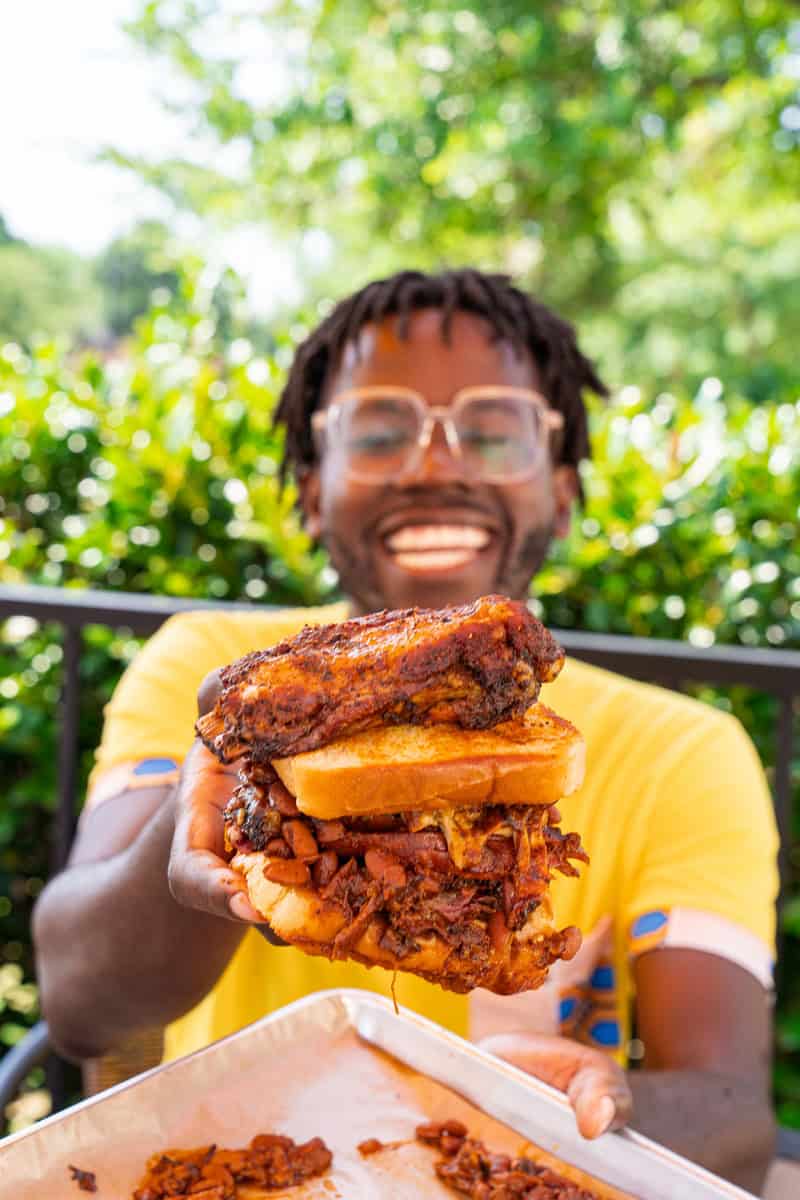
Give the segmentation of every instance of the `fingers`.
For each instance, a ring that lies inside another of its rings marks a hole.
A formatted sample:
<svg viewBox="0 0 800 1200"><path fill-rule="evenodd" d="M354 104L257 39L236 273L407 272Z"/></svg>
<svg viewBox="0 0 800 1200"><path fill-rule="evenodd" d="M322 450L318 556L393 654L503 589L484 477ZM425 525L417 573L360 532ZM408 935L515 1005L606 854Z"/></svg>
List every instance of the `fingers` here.
<svg viewBox="0 0 800 1200"><path fill-rule="evenodd" d="M219 671L215 670L206 675L198 691L198 715L202 716L212 710L222 689Z"/></svg>
<svg viewBox="0 0 800 1200"><path fill-rule="evenodd" d="M522 1070L533 1075L559 1090L565 1092L577 1068L576 1053L582 1049L579 1044L568 1039L554 1036L511 1033L493 1035L482 1040L480 1046Z"/></svg>
<svg viewBox="0 0 800 1200"><path fill-rule="evenodd" d="M236 764L222 764L200 741L196 741L191 748L183 765L177 791L176 806L179 813L189 810L198 818L194 844L209 846L207 839L213 833L219 833L219 845L212 848L220 855L224 850L222 812L237 785L238 777ZM219 813L219 821L214 815Z"/></svg>
<svg viewBox="0 0 800 1200"><path fill-rule="evenodd" d="M181 905L219 917L257 923L264 920L248 900L244 879L228 865L225 859L223 808L236 784L235 773L224 767L199 743L195 743L184 764L175 803L176 821L168 869L168 882L173 897Z"/></svg>
<svg viewBox="0 0 800 1200"><path fill-rule="evenodd" d="M611 1058L603 1052L566 1038L533 1036L524 1034L503 1034L491 1036L480 1043L483 1048L566 1093L575 1114L579 1130L585 1138L595 1138L611 1129L620 1129L632 1118L633 1102L625 1071Z"/></svg>
<svg viewBox="0 0 800 1200"><path fill-rule="evenodd" d="M622 1128L632 1116L632 1097L623 1070L610 1059L608 1065L601 1063L580 1068L575 1074L567 1089L567 1096L575 1113L579 1130L586 1139L593 1139L610 1130Z"/></svg>
<svg viewBox="0 0 800 1200"><path fill-rule="evenodd" d="M236 919L257 923L263 920L248 901L244 880L228 866L226 862L210 851L197 849L188 849L177 831L168 869L169 887L174 899L183 906L226 919Z"/></svg>

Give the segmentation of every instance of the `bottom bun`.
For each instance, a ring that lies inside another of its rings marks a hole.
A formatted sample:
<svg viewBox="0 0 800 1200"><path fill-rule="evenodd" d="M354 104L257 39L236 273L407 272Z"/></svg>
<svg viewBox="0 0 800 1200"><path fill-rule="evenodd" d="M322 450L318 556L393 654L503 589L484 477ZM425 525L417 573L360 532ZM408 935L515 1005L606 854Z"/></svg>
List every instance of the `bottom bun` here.
<svg viewBox="0 0 800 1200"><path fill-rule="evenodd" d="M231 865L245 876L250 901L277 936L307 953L334 959L352 959L365 965L413 973L446 989L462 993L481 987L498 994L512 994L537 988L546 980L549 966L558 959L571 959L580 947L581 934L573 925L559 932L554 930L549 897L544 898L520 929L512 934L503 950L468 954L455 949L436 933L416 939L419 949L399 958L379 944L383 926L377 915L351 944L337 946L336 939L345 929L348 922L340 907L308 887L280 885L265 879L263 872L267 859L263 853L236 854Z"/></svg>

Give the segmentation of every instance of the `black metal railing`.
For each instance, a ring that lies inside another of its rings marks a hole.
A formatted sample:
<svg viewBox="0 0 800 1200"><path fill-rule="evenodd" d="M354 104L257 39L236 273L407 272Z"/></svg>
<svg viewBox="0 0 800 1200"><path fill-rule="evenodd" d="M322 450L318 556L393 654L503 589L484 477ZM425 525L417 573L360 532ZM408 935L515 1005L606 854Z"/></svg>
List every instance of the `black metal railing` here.
<svg viewBox="0 0 800 1200"><path fill-rule="evenodd" d="M30 586L0 586L0 620L13 616L24 615L41 622L52 622L62 625L63 679L60 703L58 751L58 799L51 844L51 870L54 874L65 864L74 834L77 816L78 752L79 748L80 664L83 629L91 625L100 625L115 629L124 628L139 636L151 636L173 614L198 608L221 607L229 609L248 606L125 593Z"/></svg>

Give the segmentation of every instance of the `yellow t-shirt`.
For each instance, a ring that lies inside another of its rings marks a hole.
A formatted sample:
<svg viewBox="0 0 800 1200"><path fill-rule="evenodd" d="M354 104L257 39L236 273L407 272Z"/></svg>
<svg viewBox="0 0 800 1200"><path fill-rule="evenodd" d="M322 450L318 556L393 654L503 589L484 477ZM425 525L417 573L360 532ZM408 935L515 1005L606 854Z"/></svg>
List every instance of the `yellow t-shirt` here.
<svg viewBox="0 0 800 1200"><path fill-rule="evenodd" d="M559 964L552 987L519 997L456 996L405 973L397 976L397 1000L460 1034L492 1031L508 1017L513 1027L548 1028L543 1002L554 1015L552 1027L626 1058L632 998L631 957L658 946L687 946L734 959L769 986L774 946L777 837L769 791L754 748L736 719L695 701L570 659L558 679L544 689L543 700L578 727L587 743L586 780L578 793L561 802L564 830L577 829L592 860L579 880L557 876L551 887L557 925L575 924L587 935L585 951L571 964ZM316 609L244 612L196 611L172 617L141 651L123 677L108 707L88 804L120 792L125 779L151 783L170 775L192 744L198 685L208 672L253 650L274 644L306 625L344 619L344 605ZM293 948L275 948L255 930L249 931L212 992L166 1031L166 1058L175 1058L205 1045L310 992L332 987L359 987L388 995L392 976L385 970L307 956Z"/></svg>

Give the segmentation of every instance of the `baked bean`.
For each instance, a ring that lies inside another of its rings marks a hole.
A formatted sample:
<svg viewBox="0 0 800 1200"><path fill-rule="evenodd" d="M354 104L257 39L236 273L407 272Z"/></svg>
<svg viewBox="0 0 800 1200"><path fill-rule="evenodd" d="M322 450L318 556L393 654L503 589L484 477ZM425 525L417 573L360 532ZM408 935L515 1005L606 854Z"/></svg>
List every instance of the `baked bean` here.
<svg viewBox="0 0 800 1200"><path fill-rule="evenodd" d="M269 785L278 778L276 771L269 762L250 762L247 773L250 781L255 784L262 785Z"/></svg>
<svg viewBox="0 0 800 1200"><path fill-rule="evenodd" d="M314 883L317 888L321 888L327 885L336 873L339 865L338 855L333 850L327 850L322 853L319 858L314 864L312 868L312 876Z"/></svg>
<svg viewBox="0 0 800 1200"><path fill-rule="evenodd" d="M248 843L247 837L237 825L228 825L225 830L225 834L229 846L235 849Z"/></svg>
<svg viewBox="0 0 800 1200"><path fill-rule="evenodd" d="M269 796L270 802L278 811L282 816L287 817L297 816L299 812L295 799L285 786L280 780L277 780L269 786Z"/></svg>
<svg viewBox="0 0 800 1200"><path fill-rule="evenodd" d="M335 820L318 820L315 822L316 832L316 837L319 844L325 845L338 840L345 836L346 830L344 825L341 821Z"/></svg>
<svg viewBox="0 0 800 1200"><path fill-rule="evenodd" d="M281 836L269 840L266 845L266 854L271 857L287 859L292 857L291 849Z"/></svg>
<svg viewBox="0 0 800 1200"><path fill-rule="evenodd" d="M425 1123L418 1126L415 1131L416 1137L424 1141L437 1141L443 1135L448 1135L458 1138L464 1138L467 1134L467 1128L461 1121L453 1119L442 1121Z"/></svg>
<svg viewBox="0 0 800 1200"><path fill-rule="evenodd" d="M307 825L301 820L292 819L283 822L282 829L282 835L291 848L296 857L302 859L309 859L316 858L320 852L313 835Z"/></svg>
<svg viewBox="0 0 800 1200"><path fill-rule="evenodd" d="M267 861L263 871L264 877L269 881L288 886L301 886L310 883L310 872L308 866L299 859L287 859L275 858Z"/></svg>

